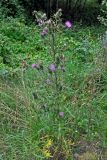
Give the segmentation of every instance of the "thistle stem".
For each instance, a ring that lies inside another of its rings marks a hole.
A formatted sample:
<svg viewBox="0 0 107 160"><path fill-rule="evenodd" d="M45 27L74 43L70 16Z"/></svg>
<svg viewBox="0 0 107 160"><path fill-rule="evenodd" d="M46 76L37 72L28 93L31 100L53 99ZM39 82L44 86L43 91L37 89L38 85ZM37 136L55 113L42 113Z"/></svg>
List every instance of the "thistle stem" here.
<svg viewBox="0 0 107 160"><path fill-rule="evenodd" d="M52 42L51 46L53 54L54 63L56 64L56 55L55 42L55 34L53 29L52 31L52 35L51 33L52 38ZM56 90L58 90L58 82L56 70L54 76L55 74L55 78Z"/></svg>

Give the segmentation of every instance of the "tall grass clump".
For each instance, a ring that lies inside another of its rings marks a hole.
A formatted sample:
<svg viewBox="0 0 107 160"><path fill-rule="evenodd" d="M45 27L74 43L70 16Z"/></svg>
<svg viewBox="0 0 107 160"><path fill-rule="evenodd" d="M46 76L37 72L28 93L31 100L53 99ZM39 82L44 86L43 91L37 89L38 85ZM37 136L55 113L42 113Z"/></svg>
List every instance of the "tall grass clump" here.
<svg viewBox="0 0 107 160"><path fill-rule="evenodd" d="M104 151L104 147L106 144L106 106L107 98L106 87L107 83L106 68L106 60L105 62L103 52L99 50L101 48L100 44L96 43L92 46L90 42L93 38L90 34L90 31L84 38L84 34L78 32L77 40L74 40L72 36L76 30L73 26L72 21L67 20L63 26L61 19L61 9L48 20L46 15L39 12L34 12L38 26L37 27L40 33L41 38L40 45L45 47L49 57L49 61L45 63L39 59L34 59L28 64L26 59L22 62L19 72L19 77L15 78L9 77L6 80L4 76L0 80L0 89L1 99L0 103L1 107L1 146L1 154L0 152L1 159L12 160L12 159L19 160L19 159L28 160L34 159L39 160L44 159L63 160L84 159L92 157L90 160L94 159L104 159L105 154ZM77 41L79 38L80 42Z"/></svg>

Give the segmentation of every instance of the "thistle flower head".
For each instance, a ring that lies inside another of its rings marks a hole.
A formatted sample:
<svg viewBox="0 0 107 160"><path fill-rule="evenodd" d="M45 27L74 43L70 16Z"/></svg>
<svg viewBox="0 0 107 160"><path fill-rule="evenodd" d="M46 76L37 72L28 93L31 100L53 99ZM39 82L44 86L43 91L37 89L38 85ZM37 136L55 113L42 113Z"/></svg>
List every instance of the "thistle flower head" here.
<svg viewBox="0 0 107 160"><path fill-rule="evenodd" d="M50 71L54 72L56 69L54 64L51 64L49 67Z"/></svg>
<svg viewBox="0 0 107 160"><path fill-rule="evenodd" d="M44 36L48 34L48 28L46 26L41 33L41 36Z"/></svg>
<svg viewBox="0 0 107 160"><path fill-rule="evenodd" d="M34 63L32 64L32 68L39 68L39 65Z"/></svg>
<svg viewBox="0 0 107 160"><path fill-rule="evenodd" d="M64 112L59 112L59 116L64 117Z"/></svg>
<svg viewBox="0 0 107 160"><path fill-rule="evenodd" d="M42 31L41 34L41 36L45 36L47 33L48 32Z"/></svg>
<svg viewBox="0 0 107 160"><path fill-rule="evenodd" d="M65 24L65 25L67 28L71 28L72 27L72 23L70 21L66 21Z"/></svg>

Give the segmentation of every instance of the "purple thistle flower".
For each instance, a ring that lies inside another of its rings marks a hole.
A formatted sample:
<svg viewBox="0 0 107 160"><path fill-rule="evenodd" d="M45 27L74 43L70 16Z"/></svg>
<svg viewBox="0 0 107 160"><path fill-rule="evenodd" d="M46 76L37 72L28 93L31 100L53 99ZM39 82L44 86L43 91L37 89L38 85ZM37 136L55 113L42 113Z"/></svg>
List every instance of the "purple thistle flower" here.
<svg viewBox="0 0 107 160"><path fill-rule="evenodd" d="M41 33L41 36L44 36L48 34L48 28L46 26Z"/></svg>
<svg viewBox="0 0 107 160"><path fill-rule="evenodd" d="M66 21L65 24L65 25L67 28L71 28L72 27L72 23L70 21Z"/></svg>
<svg viewBox="0 0 107 160"><path fill-rule="evenodd" d="M53 73L56 69L54 63L53 65L52 63L49 67L49 68Z"/></svg>
<svg viewBox="0 0 107 160"><path fill-rule="evenodd" d="M64 117L64 112L59 112L59 116Z"/></svg>
<svg viewBox="0 0 107 160"><path fill-rule="evenodd" d="M32 63L32 68L37 68L38 70L39 66L39 65L34 63L33 65Z"/></svg>
<svg viewBox="0 0 107 160"><path fill-rule="evenodd" d="M42 31L41 34L41 36L45 36L47 33L48 32Z"/></svg>
<svg viewBox="0 0 107 160"><path fill-rule="evenodd" d="M46 26L43 31L47 32L48 34L48 28Z"/></svg>

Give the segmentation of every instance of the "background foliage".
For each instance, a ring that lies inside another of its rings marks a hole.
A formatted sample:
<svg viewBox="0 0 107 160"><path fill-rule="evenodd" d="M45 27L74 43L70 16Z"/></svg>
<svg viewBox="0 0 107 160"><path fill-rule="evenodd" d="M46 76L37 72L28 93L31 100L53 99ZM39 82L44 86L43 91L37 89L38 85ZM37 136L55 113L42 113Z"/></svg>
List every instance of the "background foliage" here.
<svg viewBox="0 0 107 160"><path fill-rule="evenodd" d="M103 0L102 2L101 11L101 15L98 16L98 18L102 24L105 24L103 25L107 26L107 4L106 0Z"/></svg>
<svg viewBox="0 0 107 160"><path fill-rule="evenodd" d="M52 0L36 0L38 1L32 0L1 0L0 2L1 10L0 8L1 15L8 16L14 16L12 17L24 15L28 21L29 17L32 19L32 12L35 10L41 10L47 13L48 17L54 12L55 12L59 9L57 8L62 8L63 12L63 17L64 19L67 17L80 21L81 20L86 23L92 24L90 23L96 22L96 17L100 14L101 2L102 1L93 0L95 1L89 0Z"/></svg>

